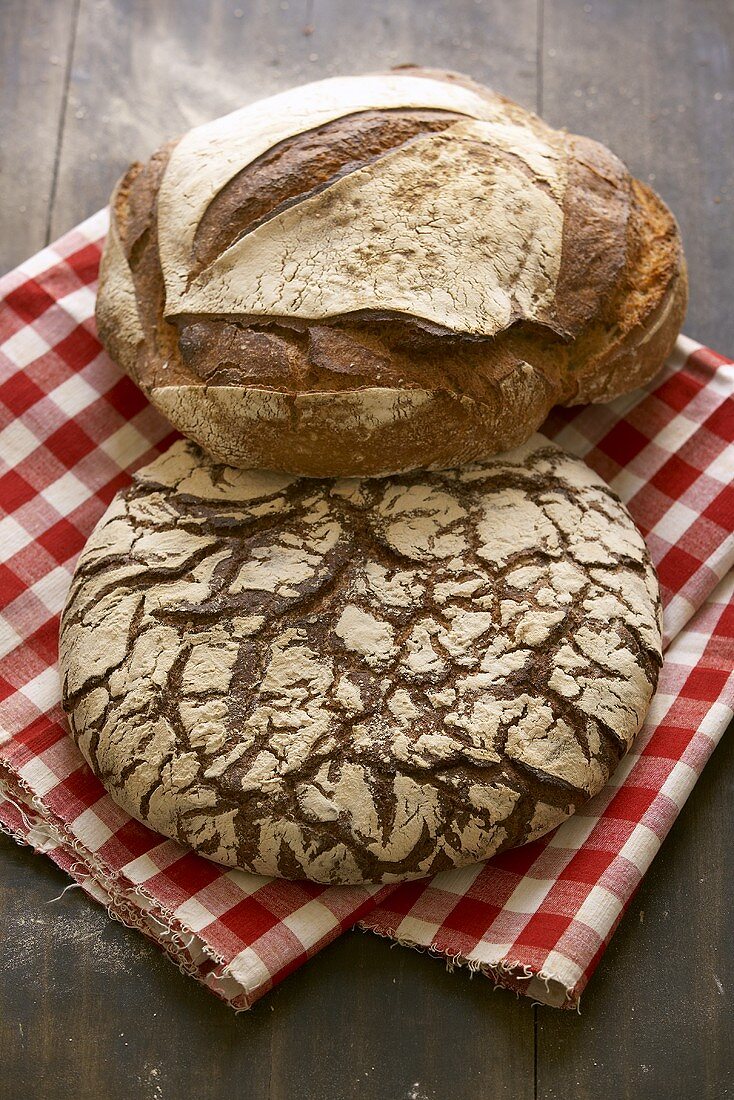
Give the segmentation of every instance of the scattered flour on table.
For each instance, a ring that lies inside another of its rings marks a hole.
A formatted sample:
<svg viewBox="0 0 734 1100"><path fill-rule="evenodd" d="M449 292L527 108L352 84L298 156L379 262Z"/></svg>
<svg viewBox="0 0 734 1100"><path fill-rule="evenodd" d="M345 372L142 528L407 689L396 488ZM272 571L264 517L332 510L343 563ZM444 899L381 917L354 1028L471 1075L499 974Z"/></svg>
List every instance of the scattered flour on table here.
<svg viewBox="0 0 734 1100"><path fill-rule="evenodd" d="M154 1065L150 1066L146 1065L143 1072L140 1082L142 1089L141 1095L147 1100L163 1100L164 1094L160 1082L160 1068Z"/></svg>
<svg viewBox="0 0 734 1100"><path fill-rule="evenodd" d="M127 943L115 942L112 919L100 908L73 906L65 900L44 912L35 908L18 915L8 923L8 933L0 959L0 973L10 973L27 968L28 958L46 946L53 950L82 947L86 958L98 969L106 974L131 974L135 963L148 957L149 945L138 935L129 937ZM67 913L58 907L62 904L69 907Z"/></svg>
<svg viewBox="0 0 734 1100"><path fill-rule="evenodd" d="M408 1092L407 1096L407 1100L429 1100L427 1095L421 1088L419 1081L413 1083Z"/></svg>

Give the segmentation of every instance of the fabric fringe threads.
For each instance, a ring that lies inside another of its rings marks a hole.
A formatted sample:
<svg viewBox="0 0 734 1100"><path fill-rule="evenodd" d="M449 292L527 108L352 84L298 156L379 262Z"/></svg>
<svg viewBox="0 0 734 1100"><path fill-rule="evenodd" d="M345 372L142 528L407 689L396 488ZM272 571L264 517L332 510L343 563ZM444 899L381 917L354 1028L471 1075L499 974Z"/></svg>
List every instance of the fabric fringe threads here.
<svg viewBox="0 0 734 1100"><path fill-rule="evenodd" d="M115 918L156 940L176 964L240 1012L353 924L444 958L450 966L487 974L498 985L574 1008L614 929L734 710L734 558L725 472L734 468L734 372L728 360L682 337L662 374L644 389L612 404L553 412L542 432L585 461L618 493L647 539L663 592L668 650L653 708L632 752L601 794L549 837L482 865L425 881L378 888L303 887L224 870L147 830L114 805L85 765L61 719L55 667L57 620L65 595L60 569L70 578L75 559L114 491L170 441L170 427L101 351L93 327L94 291L107 215L101 212L0 281L0 416L18 422L17 450L5 454L11 477L0 479L0 544L7 548L2 582L9 601L0 614L3 731L0 746L0 829L52 858ZM38 537L39 518L65 532L61 564ZM482 963L501 944L497 966ZM678 477L680 451L690 476Z"/></svg>
<svg viewBox="0 0 734 1100"><path fill-rule="evenodd" d="M395 929L374 929L360 922L358 926L362 931L373 932L379 936L393 941L392 947L399 945L443 960L448 973L452 973L458 968L468 970L470 978L479 973L494 983L494 990L509 990L519 996L526 991L521 988L521 983L537 979L544 985L548 995L552 995L551 984L557 984L564 993L564 1003L561 1007L573 1007L580 1011L580 996L574 996L574 990L568 987L559 976L542 971L535 971L529 964L501 959L491 964L465 956L460 953L452 953L436 943L423 944L399 934ZM550 1002L531 996L532 1000L545 1004L549 1003L556 1004L557 998Z"/></svg>

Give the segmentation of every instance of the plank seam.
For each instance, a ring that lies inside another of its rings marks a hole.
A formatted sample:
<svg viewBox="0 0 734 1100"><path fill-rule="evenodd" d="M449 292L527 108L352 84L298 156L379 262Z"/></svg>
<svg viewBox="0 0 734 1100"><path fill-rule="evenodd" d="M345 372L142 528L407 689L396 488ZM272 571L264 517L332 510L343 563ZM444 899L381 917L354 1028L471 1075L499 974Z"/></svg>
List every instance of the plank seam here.
<svg viewBox="0 0 734 1100"><path fill-rule="evenodd" d="M537 24L536 71L536 109L538 114L542 116L543 108L543 59L544 37L544 0L537 0L536 17Z"/></svg>
<svg viewBox="0 0 734 1100"><path fill-rule="evenodd" d="M533 1100L538 1100L538 1012L539 1006L533 1003L533 1096Z"/></svg>
<svg viewBox="0 0 734 1100"><path fill-rule="evenodd" d="M45 245L49 244L51 240L51 229L53 213L56 199L58 178L68 102L73 62L80 12L81 0L74 0L74 5L68 44L63 88L60 107L53 167L46 222Z"/></svg>

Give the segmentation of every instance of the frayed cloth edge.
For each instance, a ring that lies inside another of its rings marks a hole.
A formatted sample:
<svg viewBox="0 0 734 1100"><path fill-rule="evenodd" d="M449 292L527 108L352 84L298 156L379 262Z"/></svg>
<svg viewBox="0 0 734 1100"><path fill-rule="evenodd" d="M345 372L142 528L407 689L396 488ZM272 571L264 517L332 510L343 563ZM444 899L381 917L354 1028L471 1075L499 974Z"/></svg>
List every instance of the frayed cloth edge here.
<svg viewBox="0 0 734 1100"><path fill-rule="evenodd" d="M128 897L125 887L121 885L124 876L106 869L102 863L66 830L50 823L41 799L30 790L19 777L13 775L15 790L6 781L7 773L0 767L0 798L8 802L16 811L29 831L39 830L54 847L71 852L79 858L67 868L54 859L53 851L41 846L12 826L0 821L0 831L18 844L50 858L66 874L97 904L105 908L109 916L127 927L137 930L162 948L167 958L184 974L197 980L237 1013L249 1010L261 994L254 996L238 983L238 992L230 996L215 984L221 979L237 982L228 971L227 961L194 933L184 933L183 927L168 916L145 890L136 884L129 885L152 906L145 912ZM220 970L203 973L190 954L193 945ZM93 892L90 882L99 887L110 900L104 901ZM151 924L159 925L161 931L156 933Z"/></svg>
<svg viewBox="0 0 734 1100"><path fill-rule="evenodd" d="M577 986L571 986L557 975L544 970L538 970L518 960L501 959L494 963L488 963L468 957L460 953L449 954L434 943L422 944L398 933L395 929L377 929L363 922L358 922L355 927L391 941L393 945L400 945L444 961L447 970L451 973L457 968L467 969L472 977L477 972L495 983L493 988L513 991L518 996L528 996L533 1002L551 1007L580 1012L581 995ZM538 987L545 986L545 998Z"/></svg>

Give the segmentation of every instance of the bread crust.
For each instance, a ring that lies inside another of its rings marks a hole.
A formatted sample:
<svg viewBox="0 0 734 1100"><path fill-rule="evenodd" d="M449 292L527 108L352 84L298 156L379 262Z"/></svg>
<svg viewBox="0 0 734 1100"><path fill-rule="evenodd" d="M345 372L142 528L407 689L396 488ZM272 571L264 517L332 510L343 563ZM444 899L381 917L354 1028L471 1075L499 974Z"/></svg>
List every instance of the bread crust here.
<svg viewBox="0 0 734 1100"><path fill-rule="evenodd" d="M111 794L130 814L223 864L265 874L338 883L397 881L471 863L544 834L599 791L634 739L653 696L662 659L659 587L643 540L618 498L585 464L539 437L482 465L382 479L312 480L215 464L189 442L180 441L146 468L115 498L81 553L62 619L60 653L64 708L81 751Z"/></svg>
<svg viewBox="0 0 734 1100"><path fill-rule="evenodd" d="M608 400L651 379L668 355L680 330L687 299L686 269L676 222L665 205L605 148L590 140L552 130L530 113L459 75L412 69L303 88L306 103L298 124L272 123L260 104L166 145L145 165L133 165L112 196L112 224L101 271L96 321L104 345L176 427L220 460L317 476L378 476L401 470L450 466L487 457L528 438L554 405ZM464 193L472 212L467 239L453 229L425 238L431 172L451 199L441 210L442 226ZM204 205L200 190L185 187L185 165L201 173L201 148L216 158L216 191ZM379 227L373 243L375 203L400 221L406 257ZM237 162L237 141L259 151L253 161ZM172 224L191 244L184 260ZM473 210L483 195L489 199L487 217Z"/></svg>

